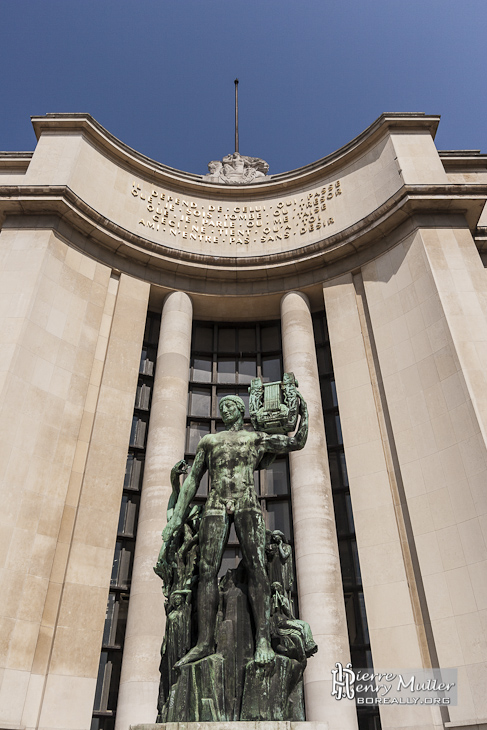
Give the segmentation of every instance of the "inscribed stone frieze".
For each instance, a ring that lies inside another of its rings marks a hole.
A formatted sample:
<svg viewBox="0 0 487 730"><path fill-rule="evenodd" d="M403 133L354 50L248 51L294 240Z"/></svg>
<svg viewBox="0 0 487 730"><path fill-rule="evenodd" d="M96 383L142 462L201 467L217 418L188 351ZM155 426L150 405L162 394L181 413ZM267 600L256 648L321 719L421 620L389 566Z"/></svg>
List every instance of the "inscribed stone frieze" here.
<svg viewBox="0 0 487 730"><path fill-rule="evenodd" d="M209 244L242 245L263 244L286 241L294 245L301 245L300 238L311 233L319 239L331 235L334 231L338 210L337 201L343 190L339 179L308 192L272 201L254 203L227 201L212 201L177 195L161 188L151 187L134 179L132 184L131 195L140 201L140 213L136 224L141 236L152 231L158 233L162 242L174 245L177 238L183 247L185 243L200 242Z"/></svg>

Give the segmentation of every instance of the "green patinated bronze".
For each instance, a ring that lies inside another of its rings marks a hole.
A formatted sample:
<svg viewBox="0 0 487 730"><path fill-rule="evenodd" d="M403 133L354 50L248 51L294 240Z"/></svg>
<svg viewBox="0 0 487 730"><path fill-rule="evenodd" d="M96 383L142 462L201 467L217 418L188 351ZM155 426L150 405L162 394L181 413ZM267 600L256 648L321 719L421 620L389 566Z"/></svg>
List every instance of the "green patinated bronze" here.
<svg viewBox="0 0 487 730"><path fill-rule="evenodd" d="M263 516L254 488L254 471L271 463L276 456L304 448L308 432L308 415L305 401L295 389L294 375L286 374L283 384L277 384L286 395L267 419L263 399L254 397L254 404L260 405L260 422L267 420L271 430L279 430L300 412L300 424L295 436L247 430L243 424L244 402L237 396L227 396L220 401L220 411L227 430L203 437L198 446L193 466L180 488L178 479L188 470L185 462L178 462L170 473L173 490L167 512L168 521L162 535L163 543L154 571L163 579L167 617L166 635L161 652L161 685L158 709L158 722L255 719L270 720L304 719L301 680L307 658L316 650L308 625L293 618L289 600L292 577L291 548L281 531L266 532ZM240 543L243 559L238 569L230 572L218 583L218 575L232 522ZM211 490L203 510L190 506L206 470L211 478ZM268 691L262 695L264 684Z"/></svg>
<svg viewBox="0 0 487 730"><path fill-rule="evenodd" d="M254 378L249 389L249 404L250 418L255 431L263 431L269 434L286 434L295 429L298 416L298 393L296 389L298 384L294 377L293 373L285 373L282 382L263 383L261 378Z"/></svg>

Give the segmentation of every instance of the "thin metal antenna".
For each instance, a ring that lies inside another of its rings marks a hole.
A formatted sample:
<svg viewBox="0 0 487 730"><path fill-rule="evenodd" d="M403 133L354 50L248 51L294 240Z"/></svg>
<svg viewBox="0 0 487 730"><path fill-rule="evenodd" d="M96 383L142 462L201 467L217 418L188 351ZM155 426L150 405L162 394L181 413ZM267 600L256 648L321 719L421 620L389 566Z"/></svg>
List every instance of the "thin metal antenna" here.
<svg viewBox="0 0 487 730"><path fill-rule="evenodd" d="M239 143L238 120L238 85L239 81L237 77L234 81L235 85L235 152L239 152Z"/></svg>

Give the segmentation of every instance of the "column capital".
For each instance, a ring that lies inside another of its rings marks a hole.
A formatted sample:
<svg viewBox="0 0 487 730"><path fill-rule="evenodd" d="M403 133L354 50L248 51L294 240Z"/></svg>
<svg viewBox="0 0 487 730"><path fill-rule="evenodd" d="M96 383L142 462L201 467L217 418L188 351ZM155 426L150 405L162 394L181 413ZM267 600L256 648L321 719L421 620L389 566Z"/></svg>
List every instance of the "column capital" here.
<svg viewBox="0 0 487 730"><path fill-rule="evenodd" d="M309 311L310 307L310 302L308 296L304 293L297 290L291 290L293 291L286 292L281 299L281 313L284 305L288 304L288 299L295 300L297 298L301 299L307 307Z"/></svg>
<svg viewBox="0 0 487 730"><path fill-rule="evenodd" d="M180 291L175 291L167 294L164 299L163 306L163 313L174 310L182 311L192 316L193 308L192 298L187 293Z"/></svg>

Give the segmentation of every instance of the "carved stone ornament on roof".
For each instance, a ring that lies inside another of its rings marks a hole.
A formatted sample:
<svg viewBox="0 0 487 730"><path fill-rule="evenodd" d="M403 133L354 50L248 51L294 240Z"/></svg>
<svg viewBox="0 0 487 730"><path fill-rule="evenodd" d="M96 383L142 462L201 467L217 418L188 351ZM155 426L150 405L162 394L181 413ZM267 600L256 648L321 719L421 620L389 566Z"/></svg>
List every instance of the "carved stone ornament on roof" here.
<svg viewBox="0 0 487 730"><path fill-rule="evenodd" d="M259 158L241 155L237 152L224 156L223 161L215 160L208 163L209 173L203 176L204 180L208 182L232 185L238 185L253 184L264 182L269 169L268 163Z"/></svg>

